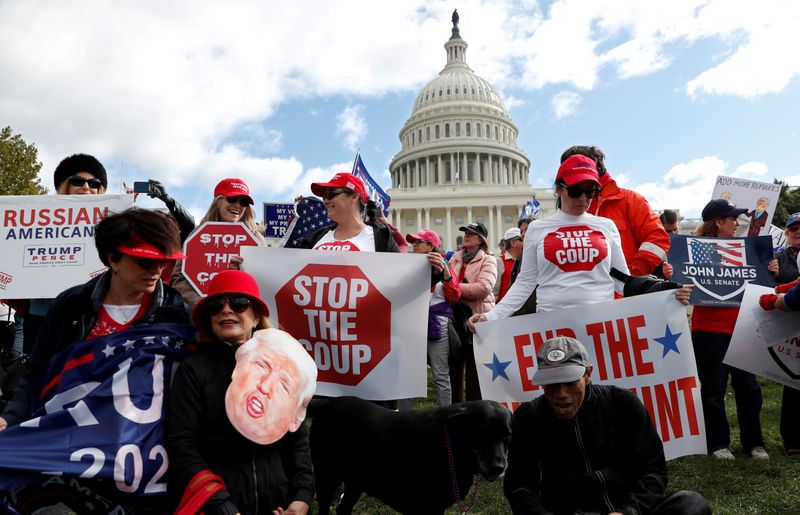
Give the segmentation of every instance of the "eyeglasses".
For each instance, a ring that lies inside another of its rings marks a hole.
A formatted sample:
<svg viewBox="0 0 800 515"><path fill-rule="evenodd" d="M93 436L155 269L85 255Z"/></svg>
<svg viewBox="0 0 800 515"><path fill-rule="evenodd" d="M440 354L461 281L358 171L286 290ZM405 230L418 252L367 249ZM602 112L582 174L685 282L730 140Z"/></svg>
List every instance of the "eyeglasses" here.
<svg viewBox="0 0 800 515"><path fill-rule="evenodd" d="M163 269L167 266L168 260L164 259L154 259L150 258L134 257L138 266L145 270L150 270L156 267Z"/></svg>
<svg viewBox="0 0 800 515"><path fill-rule="evenodd" d="M247 308L251 306L252 302L247 296L241 295L236 295L234 296L218 296L208 300L205 304L205 308L208 314L213 316L221 312L226 304L236 313L241 313L247 310Z"/></svg>
<svg viewBox="0 0 800 515"><path fill-rule="evenodd" d="M349 190L345 189L330 189L328 190L327 190L323 197L327 200L331 200L336 197L342 194L348 194L353 193Z"/></svg>
<svg viewBox="0 0 800 515"><path fill-rule="evenodd" d="M582 195L586 195L587 199L592 199L596 196L600 189L595 186L587 189L580 188L576 186L569 186L564 183L560 183L561 187L567 190L569 197L574 198L578 198Z"/></svg>
<svg viewBox="0 0 800 515"><path fill-rule="evenodd" d="M250 202L248 198L244 196L238 196L234 197L226 197L227 202L231 204L238 204L242 206L242 207L246 207L250 205Z"/></svg>
<svg viewBox="0 0 800 515"><path fill-rule="evenodd" d="M102 181L96 178L88 179L78 176L70 176L67 180L70 185L77 187L82 187L84 184L88 183L90 189L99 189L102 185Z"/></svg>

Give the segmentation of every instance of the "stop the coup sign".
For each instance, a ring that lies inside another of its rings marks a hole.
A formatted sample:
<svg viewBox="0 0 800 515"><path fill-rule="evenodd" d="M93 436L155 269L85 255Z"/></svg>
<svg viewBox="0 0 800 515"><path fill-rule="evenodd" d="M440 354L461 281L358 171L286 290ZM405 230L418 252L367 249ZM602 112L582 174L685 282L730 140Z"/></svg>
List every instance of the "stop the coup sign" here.
<svg viewBox="0 0 800 515"><path fill-rule="evenodd" d="M247 246L259 246L260 242L252 232L242 223L206 222L185 241L183 253L187 256L182 265L182 273L199 295L206 296L209 281L216 273L226 270L231 256L240 254L240 248Z"/></svg>

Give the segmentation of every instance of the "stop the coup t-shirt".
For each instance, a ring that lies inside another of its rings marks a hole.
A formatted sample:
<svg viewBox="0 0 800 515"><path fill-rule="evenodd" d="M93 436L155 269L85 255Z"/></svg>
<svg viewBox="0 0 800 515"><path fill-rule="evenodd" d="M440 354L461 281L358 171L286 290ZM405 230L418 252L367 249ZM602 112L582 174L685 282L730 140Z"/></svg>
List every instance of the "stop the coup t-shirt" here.
<svg viewBox="0 0 800 515"><path fill-rule="evenodd" d="M329 231L312 247L316 250L337 251L352 251L375 252L374 232L372 227L367 225L359 234L352 238L344 240L337 240L334 236L334 230Z"/></svg>

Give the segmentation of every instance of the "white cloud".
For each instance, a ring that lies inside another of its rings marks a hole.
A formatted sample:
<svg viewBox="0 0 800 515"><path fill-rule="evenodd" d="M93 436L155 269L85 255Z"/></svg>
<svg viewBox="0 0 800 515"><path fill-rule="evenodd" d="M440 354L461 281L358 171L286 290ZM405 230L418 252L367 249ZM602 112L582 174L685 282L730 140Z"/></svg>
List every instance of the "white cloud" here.
<svg viewBox="0 0 800 515"><path fill-rule="evenodd" d="M663 180L659 182L651 182L629 187L646 197L654 210L673 209L679 209L683 216L696 217L711 198L717 175L726 175L727 164L716 156L706 156L689 162L675 165L663 176Z"/></svg>
<svg viewBox="0 0 800 515"><path fill-rule="evenodd" d="M512 96L507 96L503 95L503 102L505 106L507 111L511 111L515 108L525 104L527 102L523 99Z"/></svg>
<svg viewBox="0 0 800 515"><path fill-rule="evenodd" d="M353 151L357 150L361 141L366 135L368 131L368 127L366 119L362 115L364 105L349 105L337 114L336 120L337 122L336 133L342 137L345 145L349 150Z"/></svg>
<svg viewBox="0 0 800 515"><path fill-rule="evenodd" d="M552 98L552 107L556 118L561 119L573 115L576 111L581 102L582 98L579 94L569 91L561 91Z"/></svg>
<svg viewBox="0 0 800 515"><path fill-rule="evenodd" d="M754 176L762 177L766 175L768 171L767 165L762 162L753 161L742 164L736 170L736 177L749 177Z"/></svg>

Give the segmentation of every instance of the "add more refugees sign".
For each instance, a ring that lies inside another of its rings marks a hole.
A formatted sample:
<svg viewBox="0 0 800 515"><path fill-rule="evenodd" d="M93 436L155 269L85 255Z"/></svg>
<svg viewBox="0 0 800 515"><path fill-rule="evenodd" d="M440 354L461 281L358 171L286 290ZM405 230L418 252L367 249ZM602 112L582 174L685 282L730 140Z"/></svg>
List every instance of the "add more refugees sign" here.
<svg viewBox="0 0 800 515"><path fill-rule="evenodd" d="M133 195L57 195L35 196L0 196L0 240L3 252L0 256L0 298L10 299L27 298L53 298L67 288L80 284L105 271L106 267L100 260L94 241L94 228L97 222L111 214L125 210L133 205Z"/></svg>
<svg viewBox="0 0 800 515"><path fill-rule="evenodd" d="M668 261L674 268L673 281L683 284L695 284L690 300L690 304L720 307L734 307L739 306L746 286L751 283L766 286L775 286L774 276L767 268L769 263L773 258L772 237L768 236L741 238L722 238L676 235L672 235Z"/></svg>
<svg viewBox="0 0 800 515"><path fill-rule="evenodd" d="M671 459L685 455L706 453L705 431L699 382L685 307L675 299L674 290L476 324L477 333L474 346L475 361L483 398L502 402L512 409L542 394L543 389L532 381L537 368L536 354L546 340L558 336L570 336L583 343L593 364L592 383L612 385L632 391L644 404L664 444L665 457Z"/></svg>

